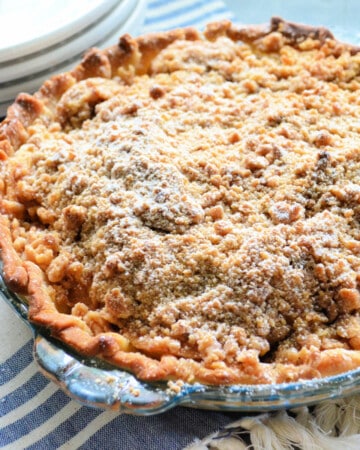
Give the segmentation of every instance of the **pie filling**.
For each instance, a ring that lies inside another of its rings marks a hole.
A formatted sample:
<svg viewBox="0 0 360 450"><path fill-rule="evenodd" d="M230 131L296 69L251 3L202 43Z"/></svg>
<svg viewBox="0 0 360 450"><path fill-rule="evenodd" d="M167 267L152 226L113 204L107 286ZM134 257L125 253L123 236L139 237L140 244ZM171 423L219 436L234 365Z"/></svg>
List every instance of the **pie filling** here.
<svg viewBox="0 0 360 450"><path fill-rule="evenodd" d="M330 375L360 366L360 151L360 55L345 49L336 54L336 41L307 39L297 46L289 44L281 33L274 32L248 45L220 35L217 39L176 40L153 56L147 72L125 80L118 74L109 79L96 76L77 81L59 97L51 122L40 115L27 128L28 138L1 164L2 222L0 234L4 257L15 250L17 267L25 268L29 278L26 288L30 304L30 320L50 327L55 335L86 354L96 354L134 372L142 379L179 379L217 384L282 382Z"/></svg>

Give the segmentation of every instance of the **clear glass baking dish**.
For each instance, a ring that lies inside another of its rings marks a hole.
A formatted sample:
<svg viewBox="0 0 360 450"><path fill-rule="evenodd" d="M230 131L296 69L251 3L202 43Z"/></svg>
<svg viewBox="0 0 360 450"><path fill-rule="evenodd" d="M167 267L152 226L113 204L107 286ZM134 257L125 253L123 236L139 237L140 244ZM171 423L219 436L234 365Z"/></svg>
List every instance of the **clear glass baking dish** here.
<svg viewBox="0 0 360 450"><path fill-rule="evenodd" d="M197 383L179 385L177 392L169 388L167 383L146 383L139 380L131 374L96 359L84 359L51 337L46 330L30 324L27 318L27 306L25 301L8 290L0 276L0 294L26 322L31 328L34 334L34 356L43 374L52 380L71 397L83 404L103 409L110 409L125 413L141 415L150 415L160 413L179 405L197 408L231 412L262 412L314 404L324 400L344 397L360 391L360 368L340 375L307 381L268 385L252 385L210 386Z"/></svg>

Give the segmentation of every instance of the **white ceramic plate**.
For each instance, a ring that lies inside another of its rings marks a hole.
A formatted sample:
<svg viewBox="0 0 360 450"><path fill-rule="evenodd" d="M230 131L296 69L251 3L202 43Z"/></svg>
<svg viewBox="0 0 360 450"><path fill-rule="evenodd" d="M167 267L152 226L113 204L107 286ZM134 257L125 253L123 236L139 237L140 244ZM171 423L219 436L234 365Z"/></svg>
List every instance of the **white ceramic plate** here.
<svg viewBox="0 0 360 450"><path fill-rule="evenodd" d="M67 71L73 68L80 59L84 51L88 48L92 46L103 48L117 43L120 36L125 33L136 35L139 31L144 18L146 7L146 0L137 0L137 3L133 0L123 0L130 3L134 8L123 23L115 23L113 27L109 27L104 21L97 28L97 40L90 43L84 47L74 57L65 60L58 65L53 66L48 63L49 69L39 73L18 79L15 83L0 84L0 117L5 116L7 107L11 104L18 93L23 92L27 92L31 93L37 90L41 85L43 81L49 78L53 74ZM56 58L57 52L54 52Z"/></svg>
<svg viewBox="0 0 360 450"><path fill-rule="evenodd" d="M0 26L2 38L0 42L0 63L39 51L66 39L83 30L88 26L98 20L118 3L122 3L122 0L4 0L0 0Z"/></svg>
<svg viewBox="0 0 360 450"><path fill-rule="evenodd" d="M48 71L50 66L55 71L57 67L61 67L66 62L78 59L85 50L96 45L101 40L107 36L111 35L125 23L134 12L134 7L139 2L132 0L122 0L104 16L93 23L80 33L77 33L70 38L46 49L9 62L0 66L0 79L5 83L20 84L27 76L37 77L43 70Z"/></svg>

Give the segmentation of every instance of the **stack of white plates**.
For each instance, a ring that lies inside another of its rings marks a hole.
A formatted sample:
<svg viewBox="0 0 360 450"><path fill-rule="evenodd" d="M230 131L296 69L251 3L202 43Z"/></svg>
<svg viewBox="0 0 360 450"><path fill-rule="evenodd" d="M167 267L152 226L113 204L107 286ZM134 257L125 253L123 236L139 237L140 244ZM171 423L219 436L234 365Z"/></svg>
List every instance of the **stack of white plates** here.
<svg viewBox="0 0 360 450"><path fill-rule="evenodd" d="M39 88L42 82L54 74L66 71L74 67L80 61L82 56L87 49L93 47L104 48L118 42L118 38L125 33L136 35L139 31L145 14L146 0L36 0L0 0L0 27L2 38L0 42L0 117L5 115L7 106L12 103L17 94L21 92L34 92Z"/></svg>

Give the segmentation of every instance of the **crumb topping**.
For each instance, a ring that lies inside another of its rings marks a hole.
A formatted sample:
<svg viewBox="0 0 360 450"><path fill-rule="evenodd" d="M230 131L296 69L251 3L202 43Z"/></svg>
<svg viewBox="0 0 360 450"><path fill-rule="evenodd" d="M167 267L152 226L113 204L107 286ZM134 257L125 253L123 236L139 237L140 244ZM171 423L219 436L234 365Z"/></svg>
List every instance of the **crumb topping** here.
<svg viewBox="0 0 360 450"><path fill-rule="evenodd" d="M147 74L135 76L129 85L118 79L95 78L74 83L59 101L57 121L50 126L38 119L30 128L31 137L1 167L4 197L1 208L12 218L12 243L22 259L36 263L44 272L50 295L59 312L79 317L92 335L106 332L119 333L130 342L131 348L159 361L163 357L176 357L180 365L191 360L208 370L230 370L257 375L250 382L286 381L311 375L293 370L274 373L276 366L299 366L321 351L332 349L359 350L360 272L360 110L359 87L360 57L346 52L335 58L325 43L320 49L307 40L299 49L285 44L275 32L258 46L236 43L223 36L213 41L175 41L154 58ZM188 369L183 369L183 379L191 380Z"/></svg>

